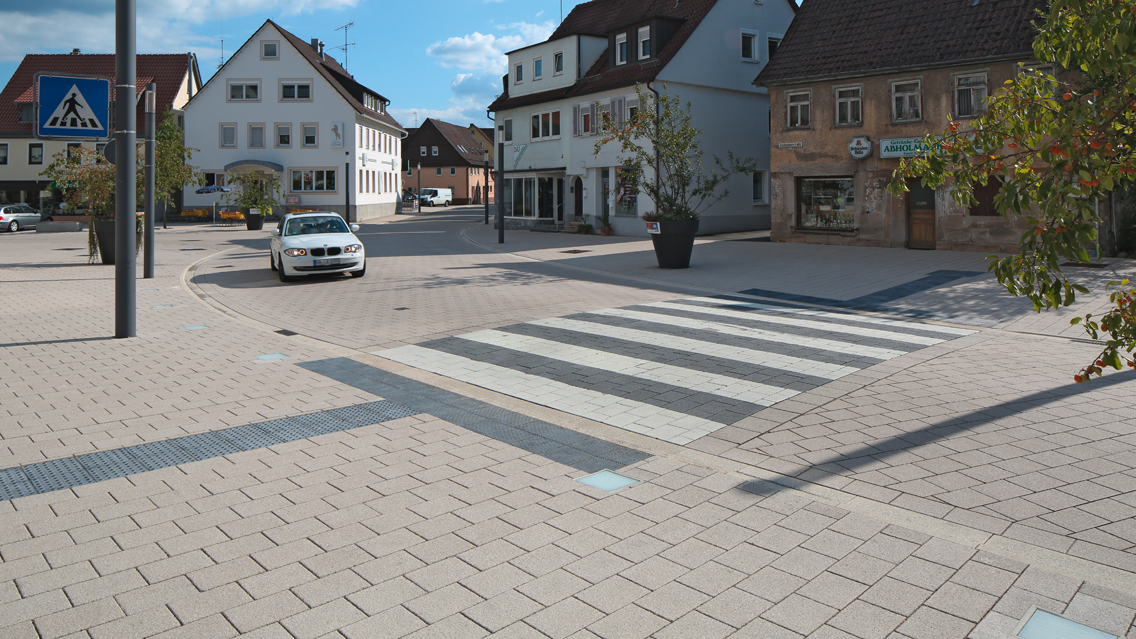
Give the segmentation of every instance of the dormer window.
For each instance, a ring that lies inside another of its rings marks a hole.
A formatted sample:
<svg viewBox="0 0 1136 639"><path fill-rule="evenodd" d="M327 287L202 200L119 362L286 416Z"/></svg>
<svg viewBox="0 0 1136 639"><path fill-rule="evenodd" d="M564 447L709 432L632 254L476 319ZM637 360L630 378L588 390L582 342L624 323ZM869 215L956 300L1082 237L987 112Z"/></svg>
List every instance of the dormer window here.
<svg viewBox="0 0 1136 639"><path fill-rule="evenodd" d="M616 65L622 65L627 63L627 38L626 34L618 34L615 39L616 46L615 47L616 60L615 61Z"/></svg>
<svg viewBox="0 0 1136 639"><path fill-rule="evenodd" d="M514 74L514 82L520 84L523 80L523 64L516 64Z"/></svg>
<svg viewBox="0 0 1136 639"><path fill-rule="evenodd" d="M30 123L34 122L35 116L35 112L34 105L30 103L23 103L18 104L19 110L19 123Z"/></svg>
<svg viewBox="0 0 1136 639"><path fill-rule="evenodd" d="M638 59L643 60L651 57L651 51L650 26L644 27L638 29Z"/></svg>

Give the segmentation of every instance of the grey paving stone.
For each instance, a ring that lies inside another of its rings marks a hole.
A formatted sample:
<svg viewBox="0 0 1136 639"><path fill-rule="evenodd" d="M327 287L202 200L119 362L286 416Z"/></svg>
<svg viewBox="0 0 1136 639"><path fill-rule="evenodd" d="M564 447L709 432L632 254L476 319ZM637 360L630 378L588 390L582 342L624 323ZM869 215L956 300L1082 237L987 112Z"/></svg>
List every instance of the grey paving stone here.
<svg viewBox="0 0 1136 639"><path fill-rule="evenodd" d="M762 614L762 618L799 633L806 635L813 632L837 613L836 609L795 594L789 596Z"/></svg>
<svg viewBox="0 0 1136 639"><path fill-rule="evenodd" d="M913 639L964 639L975 626L975 624L928 607L920 607L917 611L898 627L897 631Z"/></svg>
<svg viewBox="0 0 1136 639"><path fill-rule="evenodd" d="M496 632L542 609L542 605L515 591L508 591L477 604L462 613L483 628L491 633Z"/></svg>
<svg viewBox="0 0 1136 639"><path fill-rule="evenodd" d="M834 617L828 620L828 625L847 632L861 639L885 639L906 617L891 612L862 601L855 601L843 609Z"/></svg>

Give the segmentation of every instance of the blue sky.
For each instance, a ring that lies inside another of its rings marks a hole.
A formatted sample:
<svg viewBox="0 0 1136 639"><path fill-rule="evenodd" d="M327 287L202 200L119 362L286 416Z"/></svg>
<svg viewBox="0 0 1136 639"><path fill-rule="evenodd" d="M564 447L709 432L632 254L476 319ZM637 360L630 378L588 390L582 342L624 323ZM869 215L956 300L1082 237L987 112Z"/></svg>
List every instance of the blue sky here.
<svg viewBox="0 0 1136 639"><path fill-rule="evenodd" d="M391 100L391 111L405 127L432 116L458 124L488 124L484 109L501 90L500 76L506 72L503 52L545 40L560 21L561 0L419 0L396 2L389 0L139 0L137 49L141 53L195 52L204 78L216 73L223 51L228 57L267 19L272 19L305 41L319 37L333 56L343 62L343 51L331 49L344 43L344 32L335 29L351 21L347 39L357 44L347 50L346 66L357 80ZM27 2L0 0L0 76L6 84L25 53L65 53L79 47L84 53L114 53L114 0L48 0ZM579 2L563 0L564 15Z"/></svg>

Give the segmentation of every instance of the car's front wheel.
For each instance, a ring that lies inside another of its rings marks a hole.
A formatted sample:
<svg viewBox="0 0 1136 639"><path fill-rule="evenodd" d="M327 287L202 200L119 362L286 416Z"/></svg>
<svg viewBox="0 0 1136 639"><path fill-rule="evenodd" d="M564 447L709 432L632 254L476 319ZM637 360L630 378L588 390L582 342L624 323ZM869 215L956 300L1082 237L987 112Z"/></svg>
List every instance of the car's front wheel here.
<svg viewBox="0 0 1136 639"><path fill-rule="evenodd" d="M366 264L365 260L364 260L362 269L355 271L349 271L350 275L355 278L361 278L365 276L366 270Z"/></svg>
<svg viewBox="0 0 1136 639"><path fill-rule="evenodd" d="M278 272L279 278L281 282L290 282L296 279L292 276L288 276L285 271L285 268L282 261L282 255L278 264Z"/></svg>
<svg viewBox="0 0 1136 639"><path fill-rule="evenodd" d="M18 221L12 220L8 225L8 230L13 233L18 231L20 227Z"/></svg>

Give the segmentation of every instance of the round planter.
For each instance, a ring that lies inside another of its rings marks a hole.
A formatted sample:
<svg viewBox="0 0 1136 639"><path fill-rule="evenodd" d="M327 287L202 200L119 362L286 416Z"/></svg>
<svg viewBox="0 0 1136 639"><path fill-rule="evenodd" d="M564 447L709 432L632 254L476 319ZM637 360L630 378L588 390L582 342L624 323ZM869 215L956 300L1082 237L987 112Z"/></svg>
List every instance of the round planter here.
<svg viewBox="0 0 1136 639"><path fill-rule="evenodd" d="M685 220L683 221L668 221L658 222L660 232L651 236L659 268L676 269L688 268L695 237L699 227L699 220Z"/></svg>
<svg viewBox="0 0 1136 639"><path fill-rule="evenodd" d="M261 214L260 209L248 209L247 212L242 210L245 216L247 230L253 231L262 230L265 216Z"/></svg>
<svg viewBox="0 0 1136 639"><path fill-rule="evenodd" d="M98 247L101 263L105 265L113 265L115 262L115 247L116 225L114 220L95 219L90 222L93 226Z"/></svg>

